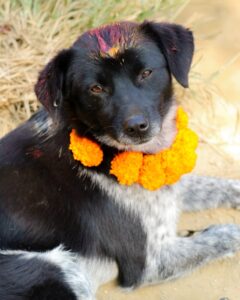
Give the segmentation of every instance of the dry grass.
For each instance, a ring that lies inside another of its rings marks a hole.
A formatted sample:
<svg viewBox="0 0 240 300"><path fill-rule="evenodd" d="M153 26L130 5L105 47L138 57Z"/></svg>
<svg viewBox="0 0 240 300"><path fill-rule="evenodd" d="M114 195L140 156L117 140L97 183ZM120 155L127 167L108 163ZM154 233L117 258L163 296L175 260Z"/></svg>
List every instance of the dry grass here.
<svg viewBox="0 0 240 300"><path fill-rule="evenodd" d="M0 0L0 135L2 135L30 116L38 107L33 90L33 86L36 80L38 72L57 51L65 47L69 47L79 34L88 28L98 26L104 23L112 22L118 20L142 20L149 17L156 18L161 14L162 18L169 18L176 16L187 1L185 0L135 0L131 1L107 0L94 0L90 1L84 0L78 1L70 0L60 1L50 0L46 1L36 0Z"/></svg>

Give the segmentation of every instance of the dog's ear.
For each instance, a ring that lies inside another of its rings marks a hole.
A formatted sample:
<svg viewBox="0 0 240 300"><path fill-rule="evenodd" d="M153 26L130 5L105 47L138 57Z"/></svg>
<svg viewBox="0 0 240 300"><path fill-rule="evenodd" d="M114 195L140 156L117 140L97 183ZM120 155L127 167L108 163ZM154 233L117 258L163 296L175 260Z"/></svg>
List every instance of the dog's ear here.
<svg viewBox="0 0 240 300"><path fill-rule="evenodd" d="M152 38L157 44L160 48L164 55L167 61L168 65L170 71L179 83L184 87L188 87L188 75L192 60L194 49L194 44L193 35L191 31L187 29L180 25L173 24L167 23L157 23L145 21L141 24L141 28L143 32Z"/></svg>
<svg viewBox="0 0 240 300"><path fill-rule="evenodd" d="M63 98L64 87L65 83L66 75L69 65L73 55L72 49L66 49L68 50L63 50L56 55L45 67L40 73L37 82L35 86L35 93L38 99L49 112L52 112L61 102Z"/></svg>

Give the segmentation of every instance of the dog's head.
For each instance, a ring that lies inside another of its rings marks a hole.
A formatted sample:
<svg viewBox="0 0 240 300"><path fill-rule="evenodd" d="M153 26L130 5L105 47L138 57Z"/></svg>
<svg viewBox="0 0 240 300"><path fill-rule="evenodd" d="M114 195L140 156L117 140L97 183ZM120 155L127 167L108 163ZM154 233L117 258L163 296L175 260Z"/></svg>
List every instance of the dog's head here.
<svg viewBox="0 0 240 300"><path fill-rule="evenodd" d="M64 50L54 57L40 74L35 90L37 97L50 113L56 112L66 119L69 126L79 126L92 135L101 142L119 149L148 152L155 152L170 145L175 135L175 106L173 98L171 75L183 86L188 87L188 76L194 49L192 33L180 25L160 23L145 22L141 24L123 22L106 26L86 32L76 41L70 49Z"/></svg>

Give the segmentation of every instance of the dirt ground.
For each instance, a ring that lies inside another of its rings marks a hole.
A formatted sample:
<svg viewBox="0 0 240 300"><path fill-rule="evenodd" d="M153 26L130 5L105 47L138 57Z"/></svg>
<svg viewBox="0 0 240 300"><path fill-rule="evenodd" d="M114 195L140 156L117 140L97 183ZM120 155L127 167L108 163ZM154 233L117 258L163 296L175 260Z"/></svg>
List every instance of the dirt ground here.
<svg viewBox="0 0 240 300"><path fill-rule="evenodd" d="M197 51L196 60L202 57L197 66L197 71L203 73L206 78L216 71L221 72L214 80L218 88L214 101L216 107L213 107L214 113L212 119L208 115L207 119L201 118L201 113L208 109L199 103L199 109L196 113L200 121L212 124L217 128L216 135L220 135L225 142L220 145L214 142L214 136L210 136L206 130L210 143L200 143L198 164L194 172L204 174L236 178L240 178L240 143L239 122L238 117L239 113L240 83L240 58L237 60L237 55L240 51L240 35L238 29L240 25L240 0L230 0L226 1L216 0L208 1L192 0L185 8L176 20L184 24L184 20L191 20L196 37ZM218 300L223 299L240 300L240 254L233 257L212 263L181 279L151 287L142 288L127 294L114 287L114 283L103 286L98 293L98 300L135 300L139 299L158 300ZM240 223L240 211L220 209L212 211L184 214L181 218L178 230L199 229L215 223Z"/></svg>

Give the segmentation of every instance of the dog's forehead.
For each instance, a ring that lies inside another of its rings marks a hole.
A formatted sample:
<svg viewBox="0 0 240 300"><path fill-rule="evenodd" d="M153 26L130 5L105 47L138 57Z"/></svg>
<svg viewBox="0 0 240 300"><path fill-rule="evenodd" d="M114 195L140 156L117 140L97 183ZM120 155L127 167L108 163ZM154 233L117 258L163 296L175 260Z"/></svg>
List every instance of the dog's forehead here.
<svg viewBox="0 0 240 300"><path fill-rule="evenodd" d="M102 26L98 28L92 29L86 32L78 38L78 40L74 43L73 47L80 47L86 49L90 55L102 57L115 57L119 53L121 53L130 48L136 48L142 39L142 35L140 33L139 26L137 23L127 22L123 22L119 23L114 23L116 24Z"/></svg>

